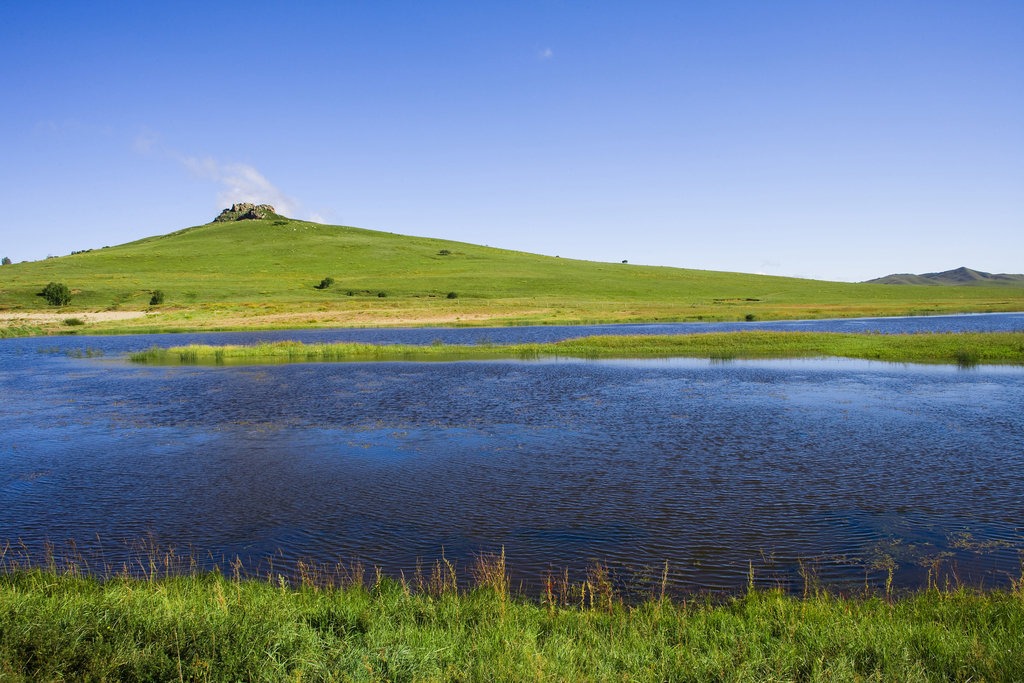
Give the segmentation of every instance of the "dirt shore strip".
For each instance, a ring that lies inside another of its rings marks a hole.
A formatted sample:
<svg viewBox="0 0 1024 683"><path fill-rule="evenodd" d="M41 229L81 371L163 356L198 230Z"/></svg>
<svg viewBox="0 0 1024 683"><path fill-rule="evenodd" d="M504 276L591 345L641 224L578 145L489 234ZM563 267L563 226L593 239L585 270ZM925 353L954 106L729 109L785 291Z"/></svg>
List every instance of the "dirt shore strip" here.
<svg viewBox="0 0 1024 683"><path fill-rule="evenodd" d="M60 323L69 318L77 318L87 323L120 321L147 316L151 314L144 311L100 311L96 312L71 312L61 313L57 312L35 313L0 313L0 323L33 324Z"/></svg>

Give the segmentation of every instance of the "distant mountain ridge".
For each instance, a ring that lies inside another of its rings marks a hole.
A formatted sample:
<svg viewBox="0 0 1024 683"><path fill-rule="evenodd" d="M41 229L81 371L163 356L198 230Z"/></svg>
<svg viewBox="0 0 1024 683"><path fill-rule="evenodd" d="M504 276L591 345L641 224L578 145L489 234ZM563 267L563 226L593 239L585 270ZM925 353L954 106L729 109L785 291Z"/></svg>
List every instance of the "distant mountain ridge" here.
<svg viewBox="0 0 1024 683"><path fill-rule="evenodd" d="M1001 286L1024 287L1024 274L992 274L963 267L938 273L912 274L893 274L884 277L866 281L872 284L918 285L943 286Z"/></svg>

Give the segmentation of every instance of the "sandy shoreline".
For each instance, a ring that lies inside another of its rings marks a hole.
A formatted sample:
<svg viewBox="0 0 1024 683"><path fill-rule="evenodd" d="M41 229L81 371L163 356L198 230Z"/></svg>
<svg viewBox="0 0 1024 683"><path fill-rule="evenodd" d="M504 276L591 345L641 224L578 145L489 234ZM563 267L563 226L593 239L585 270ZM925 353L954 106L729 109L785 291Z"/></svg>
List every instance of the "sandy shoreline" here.
<svg viewBox="0 0 1024 683"><path fill-rule="evenodd" d="M27 324L40 324L62 322L69 318L77 318L89 323L98 322L110 322L143 317L151 314L143 311L100 311L98 312L48 313L14 313L8 312L0 313L0 322L8 323L13 322L19 322Z"/></svg>
<svg viewBox="0 0 1024 683"><path fill-rule="evenodd" d="M439 325L466 323L485 323L492 320L508 321L544 313L546 309L507 311L450 311L444 312L402 309L381 311L364 309L321 311L297 310L247 314L234 311L198 311L192 310L152 311L42 312L0 312L0 326L14 327L18 326L63 325L68 318L75 318L92 325L114 324L131 321L143 324L137 328L133 323L125 331L145 332L147 324L167 325L177 328L191 328L198 332L210 327L245 329L249 327L302 328L318 324L327 327L376 327Z"/></svg>
<svg viewBox="0 0 1024 683"><path fill-rule="evenodd" d="M385 312L375 311L313 311L283 312L244 316L228 315L206 319L220 324L244 326L254 324L265 324L282 325L295 324L304 326L313 323L349 326L384 325L389 326L410 326L485 321L499 319L505 320L539 314L547 312L541 309L526 311L477 312L421 313L415 311L399 310Z"/></svg>

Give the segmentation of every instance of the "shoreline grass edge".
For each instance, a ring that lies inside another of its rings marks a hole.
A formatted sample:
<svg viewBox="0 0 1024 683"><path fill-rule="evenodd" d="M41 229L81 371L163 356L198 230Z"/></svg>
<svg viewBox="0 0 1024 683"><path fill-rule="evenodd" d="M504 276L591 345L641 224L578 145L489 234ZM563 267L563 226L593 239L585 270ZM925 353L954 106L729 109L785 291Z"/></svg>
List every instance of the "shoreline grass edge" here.
<svg viewBox="0 0 1024 683"><path fill-rule="evenodd" d="M557 357L588 359L625 359L685 357L717 360L837 357L901 363L949 364L963 366L986 364L1024 365L1024 332L972 332L881 335L857 333L740 331L736 332L666 335L620 335L592 336L549 343L449 345L437 340L429 346L395 345L342 342L313 344L291 341L266 342L252 345L195 345L152 348L129 355L130 362L154 364L181 364L265 362L405 361L439 361Z"/></svg>
<svg viewBox="0 0 1024 683"><path fill-rule="evenodd" d="M812 680L991 681L1020 680L1024 673L1024 595L1018 582L1009 590L930 589L898 598L878 596L841 597L820 590L803 597L752 589L723 601L674 599L656 595L639 604L625 603L598 581L568 600L554 592L535 600L511 595L503 564L490 557L472 587L460 591L441 578L423 591L386 577L331 586L270 576L266 580L230 578L214 571L160 578L114 577L104 580L41 569L0 573L0 678L6 681L55 680L439 681L500 680L718 680L751 681Z"/></svg>

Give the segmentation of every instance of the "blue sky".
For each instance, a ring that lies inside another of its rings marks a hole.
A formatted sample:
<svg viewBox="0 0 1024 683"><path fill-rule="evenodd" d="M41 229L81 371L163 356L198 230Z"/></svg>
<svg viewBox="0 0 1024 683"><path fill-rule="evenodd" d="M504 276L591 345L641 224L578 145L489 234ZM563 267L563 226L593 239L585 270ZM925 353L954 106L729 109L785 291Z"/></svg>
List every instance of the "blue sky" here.
<svg viewBox="0 0 1024 683"><path fill-rule="evenodd" d="M1024 272L1024 2L730 2L612 3L215 2L206 3L3 2L0 14L0 253L20 262L123 242L207 222L232 200L269 201L289 216L406 234L425 235L574 258L856 281L896 272L928 272L964 266L995 272Z"/></svg>

